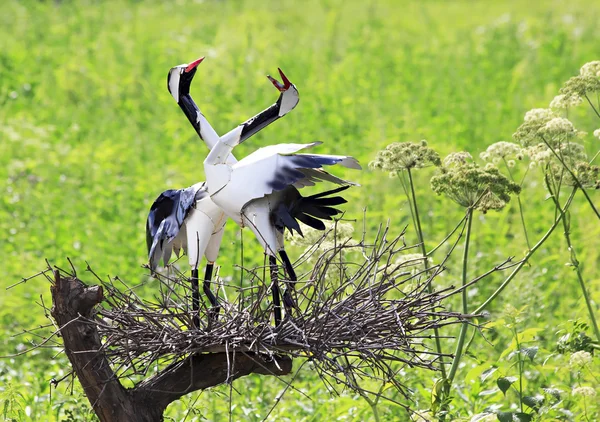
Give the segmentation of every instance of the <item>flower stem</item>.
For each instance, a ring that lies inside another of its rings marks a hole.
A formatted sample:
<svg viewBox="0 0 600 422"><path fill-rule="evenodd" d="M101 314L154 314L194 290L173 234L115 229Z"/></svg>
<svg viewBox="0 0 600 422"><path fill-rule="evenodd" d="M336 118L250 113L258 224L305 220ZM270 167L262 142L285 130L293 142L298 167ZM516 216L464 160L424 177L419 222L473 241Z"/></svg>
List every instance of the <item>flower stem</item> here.
<svg viewBox="0 0 600 422"><path fill-rule="evenodd" d="M576 185L582 192L586 198L590 206L598 218L600 219L600 214L596 208L588 194L578 178L564 161L560 155L556 151L546 140L544 137L540 137L546 145L556 157L567 171L573 179Z"/></svg>
<svg viewBox="0 0 600 422"><path fill-rule="evenodd" d="M562 213L555 219L553 224L544 235L527 253L522 260L505 280L488 299L479 306L472 314L479 314L502 292L533 255L545 242L550 236L554 230L558 225L563 217ZM574 187L564 207L562 208L563 212L569 208L577 188Z"/></svg>
<svg viewBox="0 0 600 422"><path fill-rule="evenodd" d="M457 343L455 354L448 377L448 382L446 386L448 395L462 356L463 348L468 327L468 322L463 320ZM467 228L465 238L465 243L463 255L462 282L462 286L466 286L467 282L468 255L471 232L473 212L473 208L469 208L467 212ZM468 314L467 289L462 289L462 307L464 315Z"/></svg>
<svg viewBox="0 0 600 422"><path fill-rule="evenodd" d="M411 192L410 198L412 202L411 212L415 211L413 217L415 223L415 227L423 256L425 269L427 272L428 266L428 257L422 231L414 186L411 170L407 168L407 170ZM443 355L438 327L434 327L434 334L437 353L439 354L439 362L441 374L444 380L447 376L445 366L442 355ZM428 294L433 294L433 287L431 281L427 283Z"/></svg>
<svg viewBox="0 0 600 422"><path fill-rule="evenodd" d="M521 414L524 412L523 407L523 389L522 385L523 367L520 344L518 338L518 333L516 327L517 326L513 326L513 333L515 338L517 355L518 359L519 377L519 394Z"/></svg>
<svg viewBox="0 0 600 422"><path fill-rule="evenodd" d="M520 193L517 194L517 199L520 215L522 225L527 245L528 249L528 250L532 248L531 247L525 222L523 208L522 203L520 197ZM512 173L505 158L503 156L502 160L503 160L506 167L509 175L512 181L516 183ZM521 184L522 186L522 181Z"/></svg>
<svg viewBox="0 0 600 422"><path fill-rule="evenodd" d="M557 199L550 187L547 176L546 179L545 177L546 183L554 202L560 213L562 220L564 231L564 236L567 243L568 249L570 252L570 257L571 263L576 272L578 281L583 294L594 331L597 340L600 341L600 331L595 317L593 308L591 304L590 298L586 288L579 262L577 258L575 249L572 244L570 234L570 224L566 212L561 209Z"/></svg>

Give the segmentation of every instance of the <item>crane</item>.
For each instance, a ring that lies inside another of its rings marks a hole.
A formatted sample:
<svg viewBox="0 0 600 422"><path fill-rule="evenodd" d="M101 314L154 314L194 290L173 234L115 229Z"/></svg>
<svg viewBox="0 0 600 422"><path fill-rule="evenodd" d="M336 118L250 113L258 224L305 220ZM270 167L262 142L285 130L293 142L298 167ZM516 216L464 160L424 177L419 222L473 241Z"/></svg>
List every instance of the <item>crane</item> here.
<svg viewBox="0 0 600 422"><path fill-rule="evenodd" d="M297 105L299 98L297 89L279 68L282 83L268 75L269 79L281 94L273 105L239 125L223 136L214 145L212 140L207 140L202 134L215 132L207 128L209 124L190 97L185 100L192 103L182 108L196 131L211 149L204 163L206 178L206 189L212 201L241 227L250 227L269 258L275 325L279 326L282 320L278 276L277 253L283 262L289 281L283 296L284 305L288 314L295 305L291 292L297 279L294 269L284 247L283 233L285 229L302 235L299 221L319 230L324 230L326 225L320 220L330 220L341 211L332 207L347 202L341 196L331 196L357 184L337 177L325 171L322 167L337 164L354 169L361 169L357 160L350 156L298 153L321 143L299 144L282 144L263 147L238 162L232 160L232 149L266 126L287 114ZM326 180L342 187L305 197L297 189ZM195 73L190 73L191 67L196 68L203 60L198 59L180 70L192 78Z"/></svg>

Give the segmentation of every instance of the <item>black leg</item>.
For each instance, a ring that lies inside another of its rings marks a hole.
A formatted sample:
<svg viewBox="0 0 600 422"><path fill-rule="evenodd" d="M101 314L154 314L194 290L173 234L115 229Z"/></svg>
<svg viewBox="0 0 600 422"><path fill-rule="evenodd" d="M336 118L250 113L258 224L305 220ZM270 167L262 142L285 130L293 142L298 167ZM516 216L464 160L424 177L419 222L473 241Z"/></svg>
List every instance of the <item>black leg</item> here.
<svg viewBox="0 0 600 422"><path fill-rule="evenodd" d="M291 262L285 251L281 250L279 253L283 261L285 268L286 272L289 276L290 282L286 284L286 289L283 296L284 305L286 308L286 312L290 313L291 309L295 308L296 306L295 302L292 296L292 292L293 292L295 288L295 284L297 281L297 277Z"/></svg>
<svg viewBox="0 0 600 422"><path fill-rule="evenodd" d="M192 291L192 298L193 320L192 318L193 324L193 328L199 328L199 318L198 314L199 310L199 294L198 273L198 269L192 269L191 277Z"/></svg>
<svg viewBox="0 0 600 422"><path fill-rule="evenodd" d="M213 308L209 312L209 317L217 318L220 311L220 306L219 308L217 299L210 289L210 283L212 278L212 274L214 265L213 263L207 263L206 267L203 286L203 290L205 294L209 300Z"/></svg>
<svg viewBox="0 0 600 422"><path fill-rule="evenodd" d="M276 258L275 256L269 256L270 274L271 275L272 287L271 286L273 300L274 312L275 325L276 327L280 325L282 317L281 312L280 295L278 283L278 268Z"/></svg>

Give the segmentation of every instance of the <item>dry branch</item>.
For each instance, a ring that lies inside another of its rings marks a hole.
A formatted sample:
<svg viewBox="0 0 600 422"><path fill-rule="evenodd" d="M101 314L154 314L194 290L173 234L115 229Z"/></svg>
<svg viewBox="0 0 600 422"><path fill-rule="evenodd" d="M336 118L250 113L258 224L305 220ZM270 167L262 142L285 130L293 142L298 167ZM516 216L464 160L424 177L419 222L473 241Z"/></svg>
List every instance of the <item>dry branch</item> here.
<svg viewBox="0 0 600 422"><path fill-rule="evenodd" d="M435 328L463 322L473 316L444 310L441 301L459 291L450 286L428 294L428 286L442 271L452 248L440 266L425 266L422 258L406 259L405 255L415 246L405 246L402 233L390 240L387 227L380 229L372 243L365 240L338 239L334 230L309 247L299 262L308 262L312 270L302 276L295 289L297 307L276 329L271 323L272 308L269 285L264 282L264 268L245 269L244 284L235 286L221 282L221 293L231 301L220 300L222 311L217 321L209 318L209 308L201 307L200 315L201 327L193 330L189 280L173 266L166 274L158 274L139 285L130 285L118 278L102 280L88 267L101 285L86 287L77 277L75 271L55 270L52 289L53 307L51 313L60 328L65 350L90 402L101 420L160 420L166 405L193 391L203 389L253 373L264 375L283 375L291 373L293 358L307 358L311 368L317 372L330 390L337 391L335 384L364 394L372 394L363 385L364 379L393 384L405 395L407 388L396 374L407 366L435 370L434 363L441 357L429 347ZM512 266L508 260L476 278L472 282ZM125 389L119 381L124 376L138 384L132 389ZM159 367L158 374L147 377ZM333 236L334 242L325 241Z"/></svg>
<svg viewBox="0 0 600 422"><path fill-rule="evenodd" d="M266 359L262 356L237 353L196 354L187 357L140 383L134 389L125 389L113 371L104 351L97 325L88 323L94 320L95 308L103 299L103 288L99 286L86 287L81 281L74 277L63 277L56 270L54 284L51 288L53 302L52 315L60 327L66 353L91 404L101 421L160 421L167 405L188 393L201 389L205 389L253 373L265 375L285 375L292 370L292 360L288 357L274 357Z"/></svg>

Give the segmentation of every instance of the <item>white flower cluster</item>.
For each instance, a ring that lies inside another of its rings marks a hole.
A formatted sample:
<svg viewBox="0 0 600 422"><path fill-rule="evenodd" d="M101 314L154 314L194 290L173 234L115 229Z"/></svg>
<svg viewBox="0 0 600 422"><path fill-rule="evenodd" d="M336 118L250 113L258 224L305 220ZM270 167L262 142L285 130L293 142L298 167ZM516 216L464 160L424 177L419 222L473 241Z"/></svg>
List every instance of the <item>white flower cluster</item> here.
<svg viewBox="0 0 600 422"><path fill-rule="evenodd" d="M351 240L354 228L350 223L337 222L337 226L332 220L331 222L325 222L326 227L325 231L320 231L309 227L303 228L304 236L293 236L286 232L286 238L290 241L292 245L305 247L305 252L309 250L316 244L320 242L319 246L316 252L312 254L310 260L318 258L323 252L334 249L335 245L350 244L357 244Z"/></svg>
<svg viewBox="0 0 600 422"><path fill-rule="evenodd" d="M566 138L571 138L577 135L577 132L572 123L568 119L560 117L555 117L548 121L544 126L539 129L538 133L544 136L552 138L560 136L564 136Z"/></svg>
<svg viewBox="0 0 600 422"><path fill-rule="evenodd" d="M593 61L585 64L580 68L580 74L583 76L593 76L600 77L600 61Z"/></svg>
<svg viewBox="0 0 600 422"><path fill-rule="evenodd" d="M563 109L567 109L571 107L575 107L581 104L584 100L580 97L575 95L570 96L562 94L558 94L560 95L555 96L551 102L549 106L552 109L560 110Z"/></svg>
<svg viewBox="0 0 600 422"><path fill-rule="evenodd" d="M599 138L600 140L600 128L598 129L597 129L593 132L593 136Z"/></svg>
<svg viewBox="0 0 600 422"><path fill-rule="evenodd" d="M515 158L519 160L523 159L524 154L521 147L514 143L501 141L493 144L488 147L486 151L480 154L481 159L496 164L503 160L510 158ZM510 167L514 167L515 163L514 159L509 159L506 164Z"/></svg>
<svg viewBox="0 0 600 422"><path fill-rule="evenodd" d="M565 162L571 164L583 161L584 162L588 160L588 157L585 151L585 147L581 144L570 142L557 145L555 148L556 153L560 155ZM530 167L542 166L556 160L554 153L543 143L524 148L524 154L530 158Z"/></svg>
<svg viewBox="0 0 600 422"><path fill-rule="evenodd" d="M458 152L450 153L443 161L443 167L456 167L461 166L473 161L471 154L463 151L464 152Z"/></svg>
<svg viewBox="0 0 600 422"><path fill-rule="evenodd" d="M523 120L526 122L531 122L546 121L555 117L557 117L552 110L543 108L537 108L529 110L525 115Z"/></svg>
<svg viewBox="0 0 600 422"><path fill-rule="evenodd" d="M592 397L596 396L596 392L594 388L590 387L584 387L586 386L582 387L579 387L573 388L572 393L573 396L580 395L586 397Z"/></svg>
<svg viewBox="0 0 600 422"><path fill-rule="evenodd" d="M589 352L585 351L577 351L570 356L569 363L570 367L575 368L581 368L586 366L592 362L592 356Z"/></svg>
<svg viewBox="0 0 600 422"><path fill-rule="evenodd" d="M529 156L530 162L530 167L542 166L547 163L553 158L553 154L549 148L545 144L541 143L536 145L531 146L524 149L525 155Z"/></svg>

